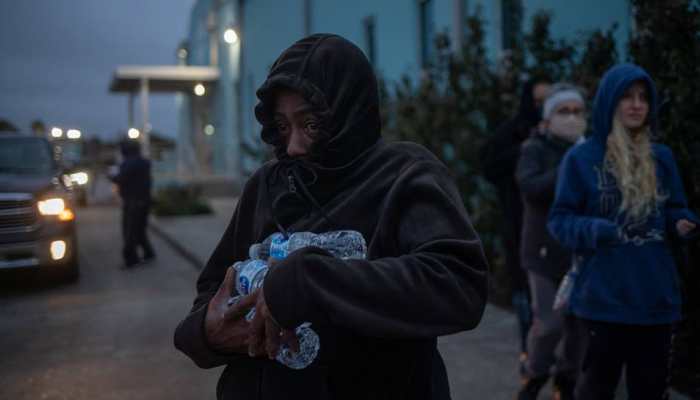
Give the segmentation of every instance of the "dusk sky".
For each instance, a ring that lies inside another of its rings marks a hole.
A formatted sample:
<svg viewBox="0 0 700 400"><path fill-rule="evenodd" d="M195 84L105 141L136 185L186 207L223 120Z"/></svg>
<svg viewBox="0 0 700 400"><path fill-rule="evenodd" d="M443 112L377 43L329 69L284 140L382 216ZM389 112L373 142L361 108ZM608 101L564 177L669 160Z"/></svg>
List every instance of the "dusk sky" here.
<svg viewBox="0 0 700 400"><path fill-rule="evenodd" d="M41 119L48 127L55 126L80 129L88 135L112 136L116 131L127 129L127 96L123 94L111 94L108 89L115 68L119 65L150 65L175 64L176 47L187 35L190 9L195 0L0 0L0 119L7 119L23 131L28 131L32 120ZM173 137L176 133L177 121L173 95L152 95L150 105L151 124L154 130Z"/></svg>

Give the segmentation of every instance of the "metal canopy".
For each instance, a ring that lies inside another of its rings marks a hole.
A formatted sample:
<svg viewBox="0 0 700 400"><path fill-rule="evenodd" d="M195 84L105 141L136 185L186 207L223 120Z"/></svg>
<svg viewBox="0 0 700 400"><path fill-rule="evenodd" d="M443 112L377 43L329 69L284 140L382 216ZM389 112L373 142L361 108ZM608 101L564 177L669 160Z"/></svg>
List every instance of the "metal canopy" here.
<svg viewBox="0 0 700 400"><path fill-rule="evenodd" d="M131 93L140 92L142 81L148 81L148 90L152 92L167 92L192 91L194 85L201 83L205 85L213 83L217 81L219 77L219 70L217 67L205 66L119 66L115 72L110 87L110 92L124 92Z"/></svg>

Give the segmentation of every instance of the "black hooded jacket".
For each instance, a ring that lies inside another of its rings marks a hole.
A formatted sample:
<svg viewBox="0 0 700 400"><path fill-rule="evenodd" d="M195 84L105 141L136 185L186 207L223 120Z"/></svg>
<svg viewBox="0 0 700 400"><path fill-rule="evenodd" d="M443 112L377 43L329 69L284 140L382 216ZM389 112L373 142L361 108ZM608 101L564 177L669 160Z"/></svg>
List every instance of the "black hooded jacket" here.
<svg viewBox="0 0 700 400"><path fill-rule="evenodd" d="M217 392L219 399L449 399L449 390L444 365L437 349L437 336L473 329L481 319L487 295L487 266L481 244L470 223L458 191L444 166L422 146L406 143L387 144L381 139L376 78L368 61L358 47L336 35L312 35L286 49L272 67L267 80L258 91L257 119L263 124L262 138L275 146L278 159L262 166L247 182L232 220L197 282L198 295L189 314L175 330L175 345L203 368L227 365L220 379ZM362 233L368 244L368 260L340 260L317 248L300 249L281 261L267 275L264 290L269 310L282 327L291 328L310 320L322 343L319 357L306 369L295 371L273 361L236 354L219 354L208 346L203 329L207 305L222 282L228 265L248 257L248 247L278 230L322 232L347 228ZM290 159L284 151L284 145L271 120L274 94L279 87L299 91L321 117L325 131L308 160Z"/></svg>
<svg viewBox="0 0 700 400"><path fill-rule="evenodd" d="M139 147L137 143L126 142L121 144L121 150L124 160L120 165L118 174L110 179L117 184L120 195L124 201L150 201L151 183L151 166L150 161L141 156Z"/></svg>
<svg viewBox="0 0 700 400"><path fill-rule="evenodd" d="M500 125L481 151L480 156L484 175L496 188L504 216L503 232L507 254L507 265L513 277L515 288L526 285L526 278L520 267L519 253L523 206L515 177L516 167L519 158L521 145L530 135L541 119L541 114L536 106L533 94L533 89L538 80L532 80L525 83L522 90L518 111L516 116Z"/></svg>

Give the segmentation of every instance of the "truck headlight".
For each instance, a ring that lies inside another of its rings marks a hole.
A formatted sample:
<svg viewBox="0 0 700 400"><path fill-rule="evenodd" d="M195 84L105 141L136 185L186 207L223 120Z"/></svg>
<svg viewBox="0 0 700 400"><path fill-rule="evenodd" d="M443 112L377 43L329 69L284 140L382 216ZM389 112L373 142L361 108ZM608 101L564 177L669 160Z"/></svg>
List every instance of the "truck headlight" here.
<svg viewBox="0 0 700 400"><path fill-rule="evenodd" d="M51 242L50 246L50 250L51 256L53 260L58 260L62 259L65 255L67 246L66 247L66 242L62 240L59 240Z"/></svg>
<svg viewBox="0 0 700 400"><path fill-rule="evenodd" d="M62 198L50 198L38 202L38 206L39 212L43 215L58 215L62 213L66 209L65 202Z"/></svg>
<svg viewBox="0 0 700 400"><path fill-rule="evenodd" d="M77 184L79 185L83 185L87 184L89 180L89 175L85 172L78 172L70 174L70 178L72 182Z"/></svg>

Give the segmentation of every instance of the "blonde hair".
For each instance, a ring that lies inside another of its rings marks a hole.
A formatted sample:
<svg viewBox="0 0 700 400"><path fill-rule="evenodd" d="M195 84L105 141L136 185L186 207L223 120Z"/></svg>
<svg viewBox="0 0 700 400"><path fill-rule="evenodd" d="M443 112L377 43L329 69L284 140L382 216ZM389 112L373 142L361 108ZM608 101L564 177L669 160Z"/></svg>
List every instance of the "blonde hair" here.
<svg viewBox="0 0 700 400"><path fill-rule="evenodd" d="M607 144L604 162L605 168L615 177L618 188L622 195L622 199L619 212L626 213L627 219L644 219L652 214L655 210L658 202L662 201L665 196L658 192L655 160L652 155L650 136L648 127L635 135L631 134L622 124L616 116L613 121L613 128L607 139Z"/></svg>

